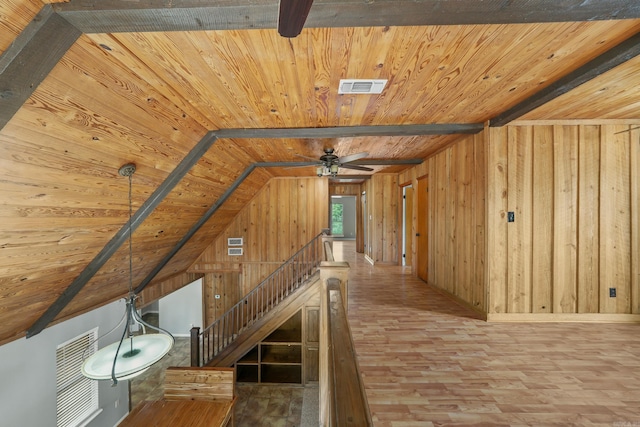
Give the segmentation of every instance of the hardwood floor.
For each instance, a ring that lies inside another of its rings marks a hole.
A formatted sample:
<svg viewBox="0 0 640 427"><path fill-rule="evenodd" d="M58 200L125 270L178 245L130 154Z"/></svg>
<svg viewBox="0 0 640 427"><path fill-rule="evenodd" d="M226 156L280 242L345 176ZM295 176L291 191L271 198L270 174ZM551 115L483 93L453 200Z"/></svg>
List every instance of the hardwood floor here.
<svg viewBox="0 0 640 427"><path fill-rule="evenodd" d="M359 254L355 254L353 242L334 242L335 260L347 260L351 266L349 285L349 320L374 426L436 426L449 425L526 426L640 426L640 324L594 324L560 323L500 324L483 322L474 313L412 275L407 268L392 266L372 266Z"/></svg>

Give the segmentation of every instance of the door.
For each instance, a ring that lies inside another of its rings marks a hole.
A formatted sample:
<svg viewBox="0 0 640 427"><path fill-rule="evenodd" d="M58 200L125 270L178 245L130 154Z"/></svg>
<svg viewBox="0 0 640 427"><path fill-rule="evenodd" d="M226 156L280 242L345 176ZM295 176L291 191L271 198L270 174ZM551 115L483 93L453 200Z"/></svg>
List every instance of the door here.
<svg viewBox="0 0 640 427"><path fill-rule="evenodd" d="M428 181L426 177L418 178L417 193L417 206L416 229L416 240L417 262L416 268L418 277L428 283L428 196Z"/></svg>
<svg viewBox="0 0 640 427"><path fill-rule="evenodd" d="M407 266L412 266L413 250L413 198L414 192L412 186L405 186L403 189L403 209L404 213L403 216L404 220L403 229L403 261L402 265Z"/></svg>

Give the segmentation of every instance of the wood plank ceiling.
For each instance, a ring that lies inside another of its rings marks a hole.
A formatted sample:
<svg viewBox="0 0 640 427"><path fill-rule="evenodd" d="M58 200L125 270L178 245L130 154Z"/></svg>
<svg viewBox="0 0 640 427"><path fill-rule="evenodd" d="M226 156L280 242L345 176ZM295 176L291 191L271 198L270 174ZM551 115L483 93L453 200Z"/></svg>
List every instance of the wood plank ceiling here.
<svg viewBox="0 0 640 427"><path fill-rule="evenodd" d="M0 344L24 336L27 331L126 225L128 181L118 175L119 166L132 161L139 167L133 178L133 209L138 212L187 155L211 132L224 129L303 128L421 125L482 125L640 32L640 8L632 2L606 1L586 11L576 6L546 15L530 4L527 14L498 5L503 2L434 2L433 22L415 16L416 3L424 9L425 2L400 2L407 10L396 9L388 2L317 2L301 35L289 40L276 33L274 19L277 1L241 2L236 12L220 9L227 20L210 16L198 28L193 20L169 20L172 2L199 8L215 2L186 1L180 2L148 1L157 9L141 11L139 22L130 24L132 2L113 0L101 2L78 1L49 5L37 0L0 1L0 84L24 84L20 91L0 87L2 185L0 189ZM456 141L459 135L360 136L347 134L326 138L212 138L213 145L158 202L133 234L134 286L148 279L151 285L185 271L270 177L314 175L314 168L254 167L257 162L298 162L321 156L324 147L333 147L340 156L366 151L371 159L424 159ZM640 61L637 56L530 112L521 111L523 120L640 119ZM57 322L119 298L128 291L128 246L113 245L113 252L60 314L54 313ZM38 81L34 68L45 66L60 44L31 46L28 39L38 32L43 10L65 21L54 25L79 31ZM390 80L381 95L337 95L340 78L382 78ZM148 276L217 202L221 206L155 276ZM399 172L409 166L374 165L375 172ZM438 15L436 5L450 8L456 3L460 14ZM249 174L222 204L220 199L245 172ZM240 25L232 17L241 12L253 13ZM20 92L26 92L25 99L12 109ZM358 15L358 11L374 7L383 9ZM153 18L148 32L142 18ZM99 6L106 15L90 13ZM336 17L333 9L346 12Z"/></svg>

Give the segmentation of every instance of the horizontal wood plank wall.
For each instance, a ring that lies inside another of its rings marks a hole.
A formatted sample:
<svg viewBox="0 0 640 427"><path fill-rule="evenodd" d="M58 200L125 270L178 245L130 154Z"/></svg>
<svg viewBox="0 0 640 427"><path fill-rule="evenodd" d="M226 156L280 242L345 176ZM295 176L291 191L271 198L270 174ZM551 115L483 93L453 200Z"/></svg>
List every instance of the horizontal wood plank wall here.
<svg viewBox="0 0 640 427"><path fill-rule="evenodd" d="M465 137L447 149L428 159L422 164L399 175L399 182L406 183L410 182L417 189L417 178L426 177L429 187L428 198L428 213L417 213L417 204L413 204L416 221L428 221L428 243L429 247L428 276L430 283L451 294L476 310L485 313L487 308L486 267L486 157L483 133ZM417 263L413 253L414 275ZM417 249L417 242L413 241L413 247ZM416 230L414 225L413 236Z"/></svg>
<svg viewBox="0 0 640 427"><path fill-rule="evenodd" d="M528 125L489 129L488 166L488 209L490 313L550 314L567 319L567 314L639 314L638 248L639 244L638 171L640 167L638 131L627 125ZM507 222L507 212L514 212L515 222ZM616 298L609 296L610 288L616 288Z"/></svg>
<svg viewBox="0 0 640 427"><path fill-rule="evenodd" d="M227 228L203 253L188 271L204 274L208 292L205 296L206 319L209 324L251 290L312 238L328 226L328 180L315 177L308 178L272 178L239 213ZM228 256L227 238L243 237L243 256ZM218 300L209 300L216 294L222 297Z"/></svg>
<svg viewBox="0 0 640 427"><path fill-rule="evenodd" d="M360 184L330 184L329 189L330 195L343 195L356 196L356 252L360 253L364 252L363 220L361 199L362 187Z"/></svg>
<svg viewBox="0 0 640 427"><path fill-rule="evenodd" d="M401 235L401 224L399 208L400 204L400 191L397 174L375 174L364 186L366 191L368 215L367 255L376 263L398 264L399 260L399 243L398 239Z"/></svg>

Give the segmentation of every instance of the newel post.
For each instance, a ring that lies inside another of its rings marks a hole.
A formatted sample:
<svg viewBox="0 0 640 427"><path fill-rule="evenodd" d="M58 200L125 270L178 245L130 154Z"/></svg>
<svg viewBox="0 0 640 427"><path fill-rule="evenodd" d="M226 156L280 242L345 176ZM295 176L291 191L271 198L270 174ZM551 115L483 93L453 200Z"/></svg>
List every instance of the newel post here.
<svg viewBox="0 0 640 427"><path fill-rule="evenodd" d="M200 362L200 350L199 339L200 327L192 327L190 331L190 342L191 364L192 367L199 367Z"/></svg>
<svg viewBox="0 0 640 427"><path fill-rule="evenodd" d="M329 366L330 342L328 323L328 319L330 307L327 285L329 281L334 282L336 278L340 282L340 286L344 307L346 313L348 304L347 292L348 288L348 276L350 267L347 262L324 261L320 262L321 294L320 321L320 340L319 369L319 410L320 426L331 426L331 394L332 380Z"/></svg>

